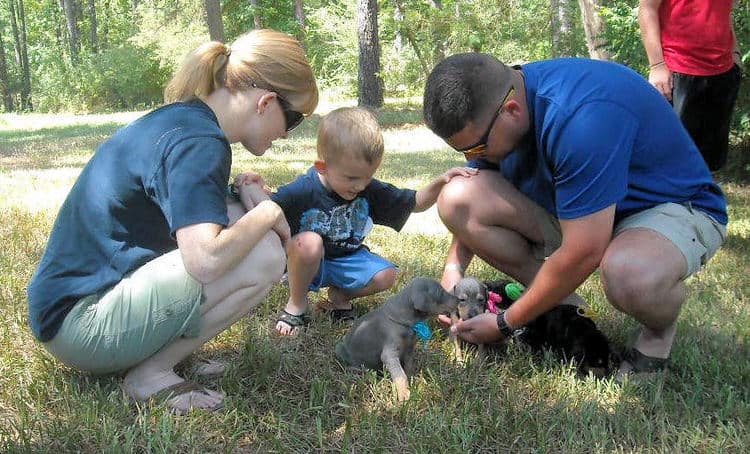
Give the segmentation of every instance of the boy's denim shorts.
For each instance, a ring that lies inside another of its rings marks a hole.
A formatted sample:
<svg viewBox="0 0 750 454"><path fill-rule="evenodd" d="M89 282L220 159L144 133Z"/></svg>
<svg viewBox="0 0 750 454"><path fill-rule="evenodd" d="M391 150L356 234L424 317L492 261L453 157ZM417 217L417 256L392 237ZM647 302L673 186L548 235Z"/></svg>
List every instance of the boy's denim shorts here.
<svg viewBox="0 0 750 454"><path fill-rule="evenodd" d="M117 285L106 291L81 298L66 317L60 329L53 339L43 345L54 356L71 367L97 374L106 374L126 370L140 363L180 336L197 337L200 332L200 306L203 300L203 286L188 274L184 267L179 249L154 259L126 276Z"/></svg>
<svg viewBox="0 0 750 454"><path fill-rule="evenodd" d="M374 253L370 252L365 246L353 253L342 257L330 258L324 258L321 262L318 272L309 287L313 292L325 287L334 287L344 289L357 289L365 287L379 271L389 268L398 268L395 264Z"/></svg>
<svg viewBox="0 0 750 454"><path fill-rule="evenodd" d="M664 203L626 217L616 224L613 233L613 238L626 230L636 228L646 228L657 232L665 237L677 247L685 258L687 265L687 271L681 278L685 279L699 270L716 252L726 239L726 226L722 225L711 216L701 210L693 208L690 204ZM550 255L561 243L559 220L544 210L540 210L547 214L539 217L545 241L544 250L546 256ZM541 250L540 244L536 246L535 250Z"/></svg>

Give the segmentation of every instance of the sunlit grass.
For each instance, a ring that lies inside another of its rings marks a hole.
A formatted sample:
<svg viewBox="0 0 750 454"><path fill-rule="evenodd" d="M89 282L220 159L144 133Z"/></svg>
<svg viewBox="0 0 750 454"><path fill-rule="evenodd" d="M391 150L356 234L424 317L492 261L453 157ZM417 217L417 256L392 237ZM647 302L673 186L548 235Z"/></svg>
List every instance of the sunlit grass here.
<svg viewBox="0 0 750 454"><path fill-rule="evenodd" d="M750 392L750 187L727 176L722 183L730 203L729 239L705 270L688 281L690 296L679 322L673 369L665 378L639 385L576 377L573 369L548 357L538 358L516 345L481 366L470 351L468 366L461 367L451 361L451 344L434 323L435 337L417 352L419 370L412 379L412 399L403 406L396 405L389 380L374 373L356 373L342 368L332 357L333 346L347 328L318 315L301 337L280 340L272 335L272 319L288 296L280 284L252 316L234 326L206 346L199 355L228 360L231 368L223 378L211 384L227 392L227 409L216 413L196 413L177 419L160 408L136 407L122 396L118 377L94 377L66 368L50 357L32 337L27 324L26 286L41 255L58 208L95 146L136 113L119 117L81 116L45 120L37 116L0 116L0 422L0 452L395 452L743 452L749 442ZM418 123L419 106L406 102L379 113L385 128L386 158L377 176L400 186L418 188L451 166L462 164L459 157ZM377 227L367 241L373 250L400 264L399 288L416 275L439 277L449 240L433 209L412 217L402 233ZM315 134L318 117L314 117L259 159L237 148L233 171L259 171L273 188L304 172L315 158ZM585 282L579 291L593 306L597 322L617 346L625 345L634 335L635 324L608 305L596 275ZM476 259L468 272L486 279L498 274ZM367 297L356 302L363 310L381 303L385 295Z"/></svg>

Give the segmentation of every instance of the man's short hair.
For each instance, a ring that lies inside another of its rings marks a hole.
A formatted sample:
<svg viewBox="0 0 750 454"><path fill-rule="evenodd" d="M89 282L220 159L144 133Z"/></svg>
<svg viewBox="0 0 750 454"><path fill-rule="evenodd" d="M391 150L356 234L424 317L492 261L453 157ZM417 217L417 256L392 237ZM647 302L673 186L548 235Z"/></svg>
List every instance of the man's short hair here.
<svg viewBox="0 0 750 454"><path fill-rule="evenodd" d="M333 110L322 119L319 127L317 143L317 154L319 159L326 161L335 161L344 156L348 156L366 160L370 164L381 161L384 151L384 142L380 126L374 114L365 108L357 107L347 107Z"/></svg>
<svg viewBox="0 0 750 454"><path fill-rule="evenodd" d="M464 53L450 56L436 65L429 76L425 88L423 104L423 113L426 124L435 133L443 139L447 139L463 129L469 121L483 117L489 110L498 108L497 102L504 96L513 84L512 69L491 55L478 53Z"/></svg>

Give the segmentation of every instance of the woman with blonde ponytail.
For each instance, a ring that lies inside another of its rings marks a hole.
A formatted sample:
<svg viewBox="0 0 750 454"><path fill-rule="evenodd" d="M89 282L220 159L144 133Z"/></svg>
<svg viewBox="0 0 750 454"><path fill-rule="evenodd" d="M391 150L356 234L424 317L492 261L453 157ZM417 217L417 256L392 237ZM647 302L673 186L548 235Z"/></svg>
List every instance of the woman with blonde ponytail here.
<svg viewBox="0 0 750 454"><path fill-rule="evenodd" d="M181 414L196 408L212 410L223 407L224 394L185 380L174 371L174 366L263 302L272 285L279 280L285 266L284 242L289 238L289 227L279 207L259 188L243 206L226 196L232 160L231 144L239 142L254 155L262 155L276 139L283 138L317 107L318 93L311 67L298 41L286 34L271 30L255 30L240 37L230 45L210 41L191 52L165 89L165 105L124 127L101 145L83 170L59 212L45 252L28 287L30 323L34 334L51 354L67 365L96 374L124 372L123 390L135 401L156 400ZM197 364L196 373L207 374L223 372L220 362Z"/></svg>

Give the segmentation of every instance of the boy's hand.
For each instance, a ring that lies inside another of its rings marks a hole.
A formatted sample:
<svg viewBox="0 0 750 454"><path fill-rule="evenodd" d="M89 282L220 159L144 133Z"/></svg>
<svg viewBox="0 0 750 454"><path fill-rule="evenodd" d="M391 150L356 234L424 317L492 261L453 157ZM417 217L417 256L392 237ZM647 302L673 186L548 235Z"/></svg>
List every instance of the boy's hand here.
<svg viewBox="0 0 750 454"><path fill-rule="evenodd" d="M256 184L260 186L266 193L266 194L270 195L271 191L269 187L268 187L260 174L251 171L247 171L239 174L235 176L233 185L239 189L243 185L247 185Z"/></svg>
<svg viewBox="0 0 750 454"><path fill-rule="evenodd" d="M478 174L479 169L467 167L454 167L445 172L442 176L444 183L448 183L452 178L457 176L470 177Z"/></svg>

